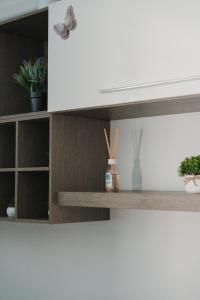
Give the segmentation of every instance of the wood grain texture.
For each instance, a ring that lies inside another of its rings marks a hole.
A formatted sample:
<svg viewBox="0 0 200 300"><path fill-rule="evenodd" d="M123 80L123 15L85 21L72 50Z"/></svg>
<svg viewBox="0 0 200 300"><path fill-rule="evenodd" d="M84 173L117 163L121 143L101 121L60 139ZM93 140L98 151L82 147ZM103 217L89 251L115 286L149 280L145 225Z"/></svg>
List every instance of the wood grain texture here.
<svg viewBox="0 0 200 300"><path fill-rule="evenodd" d="M34 167L48 167L49 163L49 118L31 120L19 122L18 143L18 167L20 168L29 167L27 168Z"/></svg>
<svg viewBox="0 0 200 300"><path fill-rule="evenodd" d="M16 170L19 172L35 172L39 171L41 172L45 171L43 172L48 171L49 171L49 167L27 167L23 168L17 168Z"/></svg>
<svg viewBox="0 0 200 300"><path fill-rule="evenodd" d="M9 115L26 112L30 111L30 101L26 91L15 82L13 78L13 74L17 73L21 64L26 60L35 59L33 58L44 56L48 59L48 10L46 9L29 13L0 24L0 78L1 82L0 97L0 116L5 115Z"/></svg>
<svg viewBox="0 0 200 300"><path fill-rule="evenodd" d="M0 217L0 223L1 221L5 222L9 222L14 223L12 222L28 223L43 224L49 224L49 221L46 219L28 219L12 218L4 217Z"/></svg>
<svg viewBox="0 0 200 300"><path fill-rule="evenodd" d="M113 120L124 119L145 117L165 115L176 114L183 113L196 112L200 111L200 94L196 95L193 95L176 97L159 99L152 99L152 100L120 104L100 107L96 107L84 109L66 111L65 113L72 116L86 117L91 118L107 120Z"/></svg>
<svg viewBox="0 0 200 300"><path fill-rule="evenodd" d="M16 168L0 168L0 172L2 173L11 172L15 172L16 170Z"/></svg>
<svg viewBox="0 0 200 300"><path fill-rule="evenodd" d="M106 208L129 209L135 209L156 210L179 211L189 211L200 212L200 195L196 194L188 194L184 192L131 192L109 193L68 192L58 192L58 204L61 206L84 207L101 207Z"/></svg>
<svg viewBox="0 0 200 300"><path fill-rule="evenodd" d="M18 123L17 144L17 165L16 163L17 179L16 199L17 207L17 215L19 219L36 220L41 224L41 220L48 220L49 194L49 169L48 165L49 159L49 115L45 118L46 114L30 114L27 120L27 116L21 116L17 123ZM25 117L25 120L21 119Z"/></svg>
<svg viewBox="0 0 200 300"><path fill-rule="evenodd" d="M107 160L107 151L103 132L104 126L109 133L109 122L105 121L80 118L54 114L52 117L52 127L51 129L52 135L51 139L52 145L50 165L51 171L51 191L50 214L50 223L74 222L91 221L106 220L110 218L109 209L83 208L62 208L57 205L57 200L56 193L61 190L72 191L104 191L104 177Z"/></svg>
<svg viewBox="0 0 200 300"><path fill-rule="evenodd" d="M19 121L32 120L40 119L44 118L48 118L51 114L46 111L41 111L37 112L30 112L11 115L5 116L0 116L0 124L15 122Z"/></svg>
<svg viewBox="0 0 200 300"><path fill-rule="evenodd" d="M45 41L49 40L48 39L48 9L43 9L41 10L37 10L37 11L21 15L21 16L11 19L0 24L0 28L6 32L17 35L30 38Z"/></svg>
<svg viewBox="0 0 200 300"><path fill-rule="evenodd" d="M7 216L6 211L7 207L12 203L12 205L14 204L15 190L15 173L13 172L9 172L7 173L0 173L0 216L3 217Z"/></svg>
<svg viewBox="0 0 200 300"><path fill-rule="evenodd" d="M49 132L49 114L45 112L39 112L35 113L29 113L6 117L1 117L0 126L0 133L2 127L3 133L5 130L5 139L2 135L1 146L1 150L5 147L7 139L12 137L12 142L14 145L7 150L7 156L9 152L9 149L13 149L15 157L15 167L11 168L0 168L0 181L1 179L0 188L0 216L5 216L0 219L1 221L14 222L48 223L48 213L47 215L49 196L49 177L48 175L49 167L26 167L22 168L18 167L18 155L21 150L19 141L21 137L20 132L20 128L21 120L26 125L28 120L37 124L36 127L40 124L47 124L47 129L43 138L44 140L48 140ZM12 197L15 198L15 202L17 218L6 218L6 209ZM6 130L12 126L13 136ZM2 158L2 153L0 150L0 162ZM28 149L32 152L34 147ZM38 130L40 136L42 130ZM30 133L30 138L34 138ZM43 140L40 137L40 142ZM39 143L37 146L40 147Z"/></svg>
<svg viewBox="0 0 200 300"><path fill-rule="evenodd" d="M42 56L44 50L42 42L33 40L33 39L15 35L4 32L0 26L0 79L1 83L0 96L0 115L6 115L26 112L30 111L30 107L29 100L26 96L26 92L20 86L16 84L13 78L13 74L15 74L24 60L28 60L33 58Z"/></svg>
<svg viewBox="0 0 200 300"><path fill-rule="evenodd" d="M15 202L15 216L17 219L18 213L18 197L17 199L18 193L18 174L17 170L18 164L18 145L19 129L19 124L18 119L15 123L15 192L14 196Z"/></svg>
<svg viewBox="0 0 200 300"><path fill-rule="evenodd" d="M15 172L15 189L14 194L15 192L14 196L15 204L15 216L17 219L18 215L18 172Z"/></svg>
<svg viewBox="0 0 200 300"><path fill-rule="evenodd" d="M5 124L0 124L0 139L1 143L0 150L0 168L15 168L15 123L9 123Z"/></svg>
<svg viewBox="0 0 200 300"><path fill-rule="evenodd" d="M17 214L18 218L23 219L48 219L48 211L49 189L49 172L19 172L18 175L18 179L17 202Z"/></svg>

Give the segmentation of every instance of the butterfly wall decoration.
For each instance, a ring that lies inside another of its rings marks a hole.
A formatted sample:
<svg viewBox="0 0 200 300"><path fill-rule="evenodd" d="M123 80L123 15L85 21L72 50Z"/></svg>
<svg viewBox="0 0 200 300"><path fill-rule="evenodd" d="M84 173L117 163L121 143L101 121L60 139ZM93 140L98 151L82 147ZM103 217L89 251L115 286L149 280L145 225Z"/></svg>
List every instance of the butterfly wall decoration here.
<svg viewBox="0 0 200 300"><path fill-rule="evenodd" d="M67 11L65 17L64 23L59 23L55 25L54 26L54 30L61 38L65 40L68 39L69 35L70 35L70 31L75 30L77 24L74 13L73 8L71 5L67 8Z"/></svg>

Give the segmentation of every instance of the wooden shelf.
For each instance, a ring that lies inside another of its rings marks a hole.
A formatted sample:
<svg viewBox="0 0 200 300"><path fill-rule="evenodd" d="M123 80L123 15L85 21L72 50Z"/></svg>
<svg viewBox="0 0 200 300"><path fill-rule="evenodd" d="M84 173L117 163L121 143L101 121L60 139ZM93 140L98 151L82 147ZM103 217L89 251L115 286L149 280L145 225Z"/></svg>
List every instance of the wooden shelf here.
<svg viewBox="0 0 200 300"><path fill-rule="evenodd" d="M14 172L15 172L16 169L14 168L0 168L0 173Z"/></svg>
<svg viewBox="0 0 200 300"><path fill-rule="evenodd" d="M20 172L30 172L45 171L49 171L49 167L25 167L21 168L17 168L16 170ZM1 173L1 169L0 171Z"/></svg>
<svg viewBox="0 0 200 300"><path fill-rule="evenodd" d="M142 101L119 104L110 105L99 107L93 107L89 108L77 109L65 111L66 114L73 116L77 116L91 118L95 119L112 120L116 120L133 118L137 118L155 116L195 112L200 112L200 94L193 94L195 95L180 96L168 98L152 99L147 101Z"/></svg>
<svg viewBox="0 0 200 300"><path fill-rule="evenodd" d="M26 219L14 218L4 217L0 217L0 221L9 222L14 222L29 223L38 223L45 224L49 224L49 223L48 219Z"/></svg>
<svg viewBox="0 0 200 300"><path fill-rule="evenodd" d="M49 126L51 115L45 112L38 112L36 113L29 113L17 115L9 117L0 117L0 132L1 140L0 163L0 220L12 222L22 222L47 223L49 222L48 212L49 206L49 153L50 149L49 140ZM7 218L6 208L11 205L15 205L16 209L16 218Z"/></svg>
<svg viewBox="0 0 200 300"><path fill-rule="evenodd" d="M21 168L0 168L0 173L15 172L15 171L22 172L30 172L45 171L49 171L49 167L25 167Z"/></svg>
<svg viewBox="0 0 200 300"><path fill-rule="evenodd" d="M62 206L83 207L113 208L124 209L135 209L154 210L177 211L189 211L200 212L200 194L188 194L184 192L156 192L152 191L146 192L137 192L125 191L120 193L88 192L58 192L58 205Z"/></svg>
<svg viewBox="0 0 200 300"><path fill-rule="evenodd" d="M12 115L0 116L0 124L3 123L10 123L18 121L32 120L39 119L49 118L52 115L46 111L39 111L37 112L31 112L16 114Z"/></svg>
<svg viewBox="0 0 200 300"><path fill-rule="evenodd" d="M93 120L85 118L74 117L58 114L54 114L43 112L33 113L20 114L8 117L0 117L0 134L2 138L0 156L0 221L12 222L51 223L49 224L75 222L107 220L110 218L109 209L99 208L69 208L56 205L56 192L59 190L72 189L76 191L81 190L92 191L95 189L102 190L104 183L104 173L106 166L107 151L105 143L101 143L104 137L103 132L103 128L107 128L109 133L109 122L100 120ZM16 209L16 218L7 218L6 208L11 205L15 205ZM80 174L79 169L84 169L85 177ZM96 150L91 153L91 145ZM74 157L79 157L75 164Z"/></svg>

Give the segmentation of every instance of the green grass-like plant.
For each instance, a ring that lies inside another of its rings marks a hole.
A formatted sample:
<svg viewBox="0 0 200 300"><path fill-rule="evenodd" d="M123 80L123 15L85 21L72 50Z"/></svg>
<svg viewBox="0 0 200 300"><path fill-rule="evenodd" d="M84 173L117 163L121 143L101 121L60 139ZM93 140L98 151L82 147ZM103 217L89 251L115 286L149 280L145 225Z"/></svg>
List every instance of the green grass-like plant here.
<svg viewBox="0 0 200 300"><path fill-rule="evenodd" d="M21 65L18 73L13 75L16 82L20 85L30 94L32 93L30 92L46 92L47 88L47 65L45 59L42 57L38 58L35 58L32 62L32 60L28 61L24 61L22 65Z"/></svg>
<svg viewBox="0 0 200 300"><path fill-rule="evenodd" d="M180 164L178 171L178 172L180 176L193 175L200 175L200 155L196 155L198 156L193 156L185 158Z"/></svg>

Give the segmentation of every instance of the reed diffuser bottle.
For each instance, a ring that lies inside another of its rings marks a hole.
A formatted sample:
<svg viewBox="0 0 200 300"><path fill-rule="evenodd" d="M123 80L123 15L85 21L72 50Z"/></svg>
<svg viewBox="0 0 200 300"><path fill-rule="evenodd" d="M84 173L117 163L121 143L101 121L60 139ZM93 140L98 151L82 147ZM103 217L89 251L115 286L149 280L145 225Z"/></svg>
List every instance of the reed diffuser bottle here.
<svg viewBox="0 0 200 300"><path fill-rule="evenodd" d="M108 159L108 165L106 171L105 179L106 185L106 191L109 192L118 192L119 190L119 178L117 166L117 160L115 159Z"/></svg>
<svg viewBox="0 0 200 300"><path fill-rule="evenodd" d="M115 132L114 139L112 146L110 147L106 130L104 129L105 136L108 152L109 155L108 164L105 175L105 188L107 192L119 192L119 176L117 166L117 160L116 158L117 154L117 150L119 138L119 128L117 128Z"/></svg>

